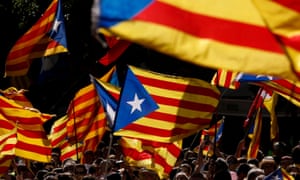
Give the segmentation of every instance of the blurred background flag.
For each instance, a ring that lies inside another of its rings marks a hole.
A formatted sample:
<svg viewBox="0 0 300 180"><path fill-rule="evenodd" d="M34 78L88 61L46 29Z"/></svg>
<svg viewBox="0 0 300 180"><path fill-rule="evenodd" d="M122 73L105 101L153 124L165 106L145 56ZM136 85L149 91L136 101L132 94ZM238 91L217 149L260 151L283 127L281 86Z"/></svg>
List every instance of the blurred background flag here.
<svg viewBox="0 0 300 180"><path fill-rule="evenodd" d="M60 53L67 52L67 44L65 30L64 19L61 5L60 0L53 0L41 18L20 38L18 40L12 48L9 53L6 60L5 70L7 76L19 76L26 75L32 62L34 59L52 55Z"/></svg>
<svg viewBox="0 0 300 180"><path fill-rule="evenodd" d="M298 79L298 75L299 71L293 72L299 68L294 68L282 47L274 35L269 29L257 8L254 4L252 0L234 0L220 1L190 0L189 3L179 0L100 0L102 1L94 0L94 4L92 7L92 27L107 35L112 35L124 40L130 41L169 55L196 65L217 69L223 69L235 72L244 72L254 74L263 74L281 77L293 80ZM231 8L236 6L240 8Z"/></svg>

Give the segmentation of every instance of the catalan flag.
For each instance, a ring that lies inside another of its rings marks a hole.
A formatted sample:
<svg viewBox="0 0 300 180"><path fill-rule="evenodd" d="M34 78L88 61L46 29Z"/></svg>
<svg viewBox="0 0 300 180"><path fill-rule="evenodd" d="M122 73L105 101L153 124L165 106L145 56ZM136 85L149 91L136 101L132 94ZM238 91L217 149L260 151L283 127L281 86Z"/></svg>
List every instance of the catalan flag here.
<svg viewBox="0 0 300 180"><path fill-rule="evenodd" d="M124 52L130 45L131 43L127 41L121 40L115 37L111 36L105 36L106 40L109 47L109 49L104 56L99 59L98 62L106 66L107 66L115 62Z"/></svg>
<svg viewBox="0 0 300 180"><path fill-rule="evenodd" d="M48 137L51 142L52 147L55 148L60 148L61 152L60 160L63 161L68 158L73 158L71 159L78 160L80 157L81 159L82 151L82 143L72 144L74 145L69 144L67 137L67 132L66 127L65 129L68 119L69 118L65 115L55 121L51 128L50 134Z"/></svg>
<svg viewBox="0 0 300 180"><path fill-rule="evenodd" d="M6 173L8 170L11 164L12 159L15 157L15 148L17 141L16 132L16 128L13 129L13 130L8 133L3 135L1 133L0 138L0 176Z"/></svg>
<svg viewBox="0 0 300 180"><path fill-rule="evenodd" d="M214 75L211 81L211 84L216 86L221 87L232 89L234 90L239 88L240 83L236 81L235 82L236 77L238 74L237 72L233 72L224 70L223 69L219 69Z"/></svg>
<svg viewBox="0 0 300 180"><path fill-rule="evenodd" d="M122 137L120 140L120 145L121 145L125 160L131 166L142 167L153 170L159 175L160 179L167 179L169 176L169 174L174 166L181 151L182 141L183 140L179 140L171 143L164 143L152 141L143 140L134 138Z"/></svg>
<svg viewBox="0 0 300 180"><path fill-rule="evenodd" d="M101 104L94 84L92 83L84 87L78 91L69 106L67 113L69 119L66 126L67 130L68 141L72 144L76 142L82 142L86 141L86 146L88 144L94 141L87 141L87 140L95 138L100 140L105 131L106 122L106 118L105 113ZM106 81L110 78L114 68L113 68L103 76L99 79ZM93 145L88 146L92 147Z"/></svg>
<svg viewBox="0 0 300 180"><path fill-rule="evenodd" d="M67 52L67 44L65 31L64 20L60 0L53 0L52 2L39 20L18 40L15 44L10 51L6 60L6 65L5 70L7 76L17 76L26 75L28 71L32 61L34 59L52 55L64 52Z"/></svg>
<svg viewBox="0 0 300 180"><path fill-rule="evenodd" d="M106 117L103 106L100 106L96 115L86 136L84 139L83 144L83 152L88 151L86 150L96 151L97 146L100 141L101 141L103 136L106 131L106 126L107 120L106 122Z"/></svg>
<svg viewBox="0 0 300 180"><path fill-rule="evenodd" d="M33 108L26 108L16 103L12 100L10 100L0 95L0 120L2 125L6 124L0 128L0 132L6 132L10 130L14 127L18 128L17 129L17 135L18 141L16 145L16 148L15 152L17 156L32 160L35 160L41 162L49 162L51 159L51 150L52 148L50 142L47 137L42 124L53 117L53 115L45 114L40 112Z"/></svg>
<svg viewBox="0 0 300 180"><path fill-rule="evenodd" d="M167 75L145 70L137 67L129 66L136 77L142 84L153 99L157 104L159 108L156 110L126 126L118 131L114 132L114 135L138 138L149 140L154 140L161 142L166 142L175 141L191 135L200 130L209 126L212 116L215 111L219 101L220 92L217 88L204 81L198 79Z"/></svg>
<svg viewBox="0 0 300 180"><path fill-rule="evenodd" d="M172 56L184 61L197 65L217 69L223 69L235 72L244 72L252 74L263 74L281 77L293 80L298 79L298 71L294 73L294 68L275 36L270 31L260 13L252 0L229 0L225 1L217 0L212 1L202 0L191 0L187 2L179 0L95 0L92 9L92 13L93 27L98 27L101 32L121 38Z"/></svg>
<svg viewBox="0 0 300 180"><path fill-rule="evenodd" d="M73 144L77 142L82 142L87 134L88 133L93 121L96 116L98 112L98 108L100 107L100 104L97 93L95 89L93 84L91 84L85 87L84 87L78 91L69 106L67 113L69 119L66 126L68 135L69 143Z"/></svg>
<svg viewBox="0 0 300 180"><path fill-rule="evenodd" d="M299 96L300 90L300 81L294 81L286 79L282 79L271 76L259 75L253 75L241 73L237 76L237 81L243 82L247 82L252 84L264 87L264 88L275 92L289 101L297 106L300 106L300 94Z"/></svg>
<svg viewBox="0 0 300 180"><path fill-rule="evenodd" d="M276 179L285 180L294 180L295 178L291 175L283 168L279 167L279 168L264 178L264 180L278 180Z"/></svg>
<svg viewBox="0 0 300 180"><path fill-rule="evenodd" d="M117 109L115 120L114 131L117 131L123 128L126 128L127 125L140 118L152 113L154 111L159 108L159 107L155 101L149 93L144 87L131 70L130 68L127 68L127 71L124 83L120 94L119 105Z"/></svg>
<svg viewBox="0 0 300 180"><path fill-rule="evenodd" d="M6 98L14 100L15 102L23 106L28 107L33 107L33 106L26 96L24 94L26 90L23 89L19 90L17 88L13 87L10 87L4 90L0 90L0 93L4 95Z"/></svg>
<svg viewBox="0 0 300 180"><path fill-rule="evenodd" d="M297 74L299 75L300 65L299 61L300 49L299 42L300 44L300 31L299 33L300 26L298 22L300 21L300 2L297 0L291 0L287 1L279 0L252 0L267 24L270 30L278 39L281 43L288 55L292 62L292 66ZM277 15L280 14L280 16Z"/></svg>

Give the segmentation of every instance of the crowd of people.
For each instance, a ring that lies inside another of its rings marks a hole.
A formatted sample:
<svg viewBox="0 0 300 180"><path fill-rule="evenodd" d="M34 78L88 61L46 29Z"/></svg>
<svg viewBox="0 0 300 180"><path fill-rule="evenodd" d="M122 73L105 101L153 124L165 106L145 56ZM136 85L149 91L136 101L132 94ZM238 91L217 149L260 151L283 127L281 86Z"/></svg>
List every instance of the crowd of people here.
<svg viewBox="0 0 300 180"><path fill-rule="evenodd" d="M283 142L274 142L271 155L264 155L260 150L256 158L246 158L245 154L241 153L243 144L241 140L236 153L232 155L222 153L214 143L207 144L204 142L200 142L196 153L195 149L186 148L182 149L181 154L178 158L176 163L166 180L254 180L265 179L273 174L282 179L275 172L280 170L281 173L286 173L285 176L289 175L290 179L300 179L300 144L293 147L291 150L287 151ZM9 180L28 180L32 179L37 180L112 180L160 180L158 173L153 170L142 167L137 167L129 166L126 162L120 147L116 142L110 147L103 142L100 142L96 151L87 151L83 153L83 160L79 161L71 159L60 160L60 153L59 149L53 149L51 162L47 163L43 163L34 161L27 161L21 158L16 157L13 162L7 174L0 178ZM213 148L213 154L210 156L203 151L207 146Z"/></svg>

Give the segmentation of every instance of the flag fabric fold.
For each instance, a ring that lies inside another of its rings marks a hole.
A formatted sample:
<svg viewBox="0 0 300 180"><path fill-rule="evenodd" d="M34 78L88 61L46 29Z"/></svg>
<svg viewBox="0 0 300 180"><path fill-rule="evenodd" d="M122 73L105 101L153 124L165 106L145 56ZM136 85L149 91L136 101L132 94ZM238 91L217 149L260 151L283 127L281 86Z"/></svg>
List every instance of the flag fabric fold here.
<svg viewBox="0 0 300 180"><path fill-rule="evenodd" d="M8 133L3 135L1 132L0 137L0 176L5 174L8 170L11 164L12 160L15 156L15 149L17 142L16 132L16 128L13 129L13 130Z"/></svg>
<svg viewBox="0 0 300 180"><path fill-rule="evenodd" d="M111 36L105 36L106 40L109 47L109 49L107 53L102 57L98 60L98 62L106 66L107 66L115 62L124 52L130 45L131 43L127 41L121 40L115 37Z"/></svg>
<svg viewBox="0 0 300 180"><path fill-rule="evenodd" d="M133 73L149 93L158 105L158 109L128 125L124 128L114 132L114 135L138 138L148 140L152 140L154 139L159 142L169 142L178 140L193 134L198 131L209 126L212 116L215 111L219 101L220 92L217 88L204 81L193 78L188 78L157 73L132 66L129 66ZM123 107L120 106L119 109Z"/></svg>
<svg viewBox="0 0 300 180"><path fill-rule="evenodd" d="M223 69L219 69L214 75L211 81L211 84L217 86L232 89L234 90L239 88L240 83L236 81L235 82L236 77L238 74L237 72L233 72L224 70Z"/></svg>
<svg viewBox="0 0 300 180"><path fill-rule="evenodd" d="M276 37L281 43L284 49L288 55L291 61L292 66L295 72L299 75L300 65L299 61L300 49L299 42L300 44L300 31L299 33L300 26L298 22L300 21L300 2L297 0L282 1L280 0L253 0L254 3L267 25L270 30ZM282 14L279 17L278 14Z"/></svg>
<svg viewBox="0 0 300 180"><path fill-rule="evenodd" d="M60 0L53 0L40 19L20 38L18 40L12 48L9 53L6 60L5 70L7 76L19 76L26 75L32 62L34 59L52 55L60 53L67 52L67 44L65 31L64 18L62 12L62 8Z"/></svg>
<svg viewBox="0 0 300 180"><path fill-rule="evenodd" d="M254 4L252 0L246 0L242 1L236 0L220 1L192 0L187 3L180 0L100 0L102 1L94 0L94 4L92 7L92 17L93 27L97 27L100 32L115 36L121 39L133 42L166 54L170 55L179 59L197 65L217 69L221 69L237 72L243 72L253 74L265 74L293 80L298 79L299 70L293 66L284 50L261 16L260 12ZM231 8L236 6L240 8Z"/></svg>
<svg viewBox="0 0 300 180"><path fill-rule="evenodd" d="M125 160L128 164L132 166L141 167L153 170L159 175L160 179L167 179L169 176L169 174L174 166L181 151L182 140L177 141L170 143L164 143L144 140L126 137L122 137L120 140L120 145L121 145Z"/></svg>
<svg viewBox="0 0 300 180"><path fill-rule="evenodd" d="M61 152L60 160L63 161L68 158L75 159L73 160L78 160L82 155L82 143L75 144L71 145L68 141L67 136L67 131L65 127L66 127L68 120L68 119L67 115L64 116L55 121L51 128L49 139L53 148L60 148Z"/></svg>
<svg viewBox="0 0 300 180"><path fill-rule="evenodd" d="M300 90L300 81L294 81L286 79L282 79L271 76L259 75L252 75L243 73L239 73L237 77L236 81L242 82L246 82L263 87L268 90L276 92L276 93L297 106L300 106L300 94L299 96Z"/></svg>
<svg viewBox="0 0 300 180"><path fill-rule="evenodd" d="M0 132L6 132L11 130L16 127L17 129L17 142L16 146L15 155L24 158L41 162L49 162L51 159L51 153L52 147L49 140L43 127L43 123L51 119L53 115L41 113L33 108L26 108L16 103L12 100L7 99L3 96L0 96L0 119L2 126L0 129Z"/></svg>

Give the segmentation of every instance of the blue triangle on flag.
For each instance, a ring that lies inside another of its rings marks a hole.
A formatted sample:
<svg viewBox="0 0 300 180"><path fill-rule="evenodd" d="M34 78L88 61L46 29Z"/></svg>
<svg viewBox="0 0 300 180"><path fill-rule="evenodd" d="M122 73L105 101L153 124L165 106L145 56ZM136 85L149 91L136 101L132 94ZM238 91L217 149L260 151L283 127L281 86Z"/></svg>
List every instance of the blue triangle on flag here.
<svg viewBox="0 0 300 180"><path fill-rule="evenodd" d="M157 104L141 83L137 78L129 67L128 67L126 76L123 87L121 92L119 104L116 116L114 131L117 131L125 127L141 117L145 116L159 108Z"/></svg>

